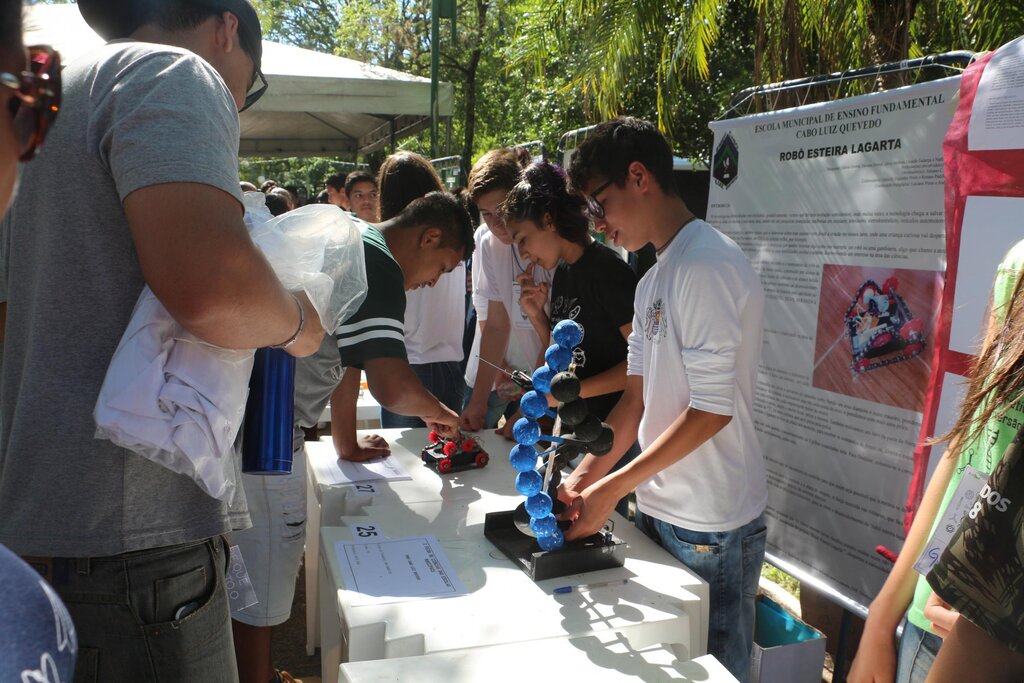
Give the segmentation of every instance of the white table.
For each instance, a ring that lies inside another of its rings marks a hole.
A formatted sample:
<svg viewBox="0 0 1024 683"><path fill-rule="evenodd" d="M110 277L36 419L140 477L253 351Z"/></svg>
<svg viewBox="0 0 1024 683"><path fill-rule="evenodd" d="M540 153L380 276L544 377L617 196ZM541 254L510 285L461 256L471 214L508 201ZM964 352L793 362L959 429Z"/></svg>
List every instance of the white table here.
<svg viewBox="0 0 1024 683"><path fill-rule="evenodd" d="M356 425L358 429L379 429L381 424L380 419L380 412L381 406L367 389L361 389L357 402ZM319 419L318 424L328 424L331 422L330 403L325 407Z"/></svg>
<svg viewBox="0 0 1024 683"><path fill-rule="evenodd" d="M325 437L318 442L307 442L307 531L305 551L305 562L307 654L312 655L319 644L319 621L317 603L320 526L338 525L343 515L370 514L365 511L368 507L383 504L402 504L437 501L478 499L485 493L509 496L508 504L500 509L510 509L519 504L519 495L514 489L515 474L508 461L508 452L514 444L493 434L485 435L482 445L492 458L486 468L466 470L440 475L422 463L420 452L429 442L429 429L373 430L390 442L392 454L411 476L412 480L391 482L374 482L375 493L369 496L352 486L330 487L319 481L312 463L317 459L332 460L337 457L330 437Z"/></svg>
<svg viewBox="0 0 1024 683"><path fill-rule="evenodd" d="M626 678L648 682L678 680L705 683L739 683L711 654L688 661L677 657L673 647L662 645L641 649L634 648L618 634L611 633L577 638L550 640L453 651L421 656L341 664L338 683L392 683L396 681L411 681L461 683L484 681L491 683L517 683L579 680L588 683L620 683ZM535 679L529 675L534 671L540 673Z"/></svg>
<svg viewBox="0 0 1024 683"><path fill-rule="evenodd" d="M373 521L387 538L435 535L469 594L438 600L415 600L386 604L358 604L355 594L345 590L335 547L337 541L354 539L348 526L321 528L319 611L320 615L322 676L326 681L337 674L340 663L431 654L441 652L555 638L567 639L617 633L637 649L661 643L676 643L685 659L707 652L708 585L621 517L617 517L616 535L628 543L625 566L535 582L483 537L484 515L489 511L511 509L505 496L487 493L472 501L452 500L395 505L375 505L367 510L368 517L346 517L343 521L350 525ZM552 590L559 586L622 580L628 581L594 588L590 591L553 595Z"/></svg>

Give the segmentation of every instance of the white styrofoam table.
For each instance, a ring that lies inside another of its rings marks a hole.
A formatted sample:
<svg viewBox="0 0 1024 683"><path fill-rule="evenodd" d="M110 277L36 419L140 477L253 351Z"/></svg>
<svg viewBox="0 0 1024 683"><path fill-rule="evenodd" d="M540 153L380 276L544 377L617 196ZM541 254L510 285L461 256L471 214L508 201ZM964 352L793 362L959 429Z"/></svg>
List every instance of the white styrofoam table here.
<svg viewBox="0 0 1024 683"><path fill-rule="evenodd" d="M671 646L659 645L637 650L616 633L604 633L579 638L557 639L444 652L420 656L340 664L338 683L392 683L396 681L410 681L459 683L483 681L490 683L523 683L527 681L584 681L588 683L620 683L625 678L648 682L679 680L704 683L739 683L711 654L691 660L679 659Z"/></svg>
<svg viewBox="0 0 1024 683"><path fill-rule="evenodd" d="M370 514L365 512L367 507L384 504L402 504L449 500L473 500L486 493L519 497L514 487L515 474L508 461L508 452L514 444L492 434L485 435L482 445L492 458L486 468L465 470L442 475L423 465L419 452L428 444L429 429L409 429L369 430L363 433L378 433L390 443L392 454L411 476L412 480L389 482L375 481L373 495L364 494L352 486L330 487L319 481L313 462L336 459L336 453L330 436L319 441L306 443L307 462L307 531L305 551L305 581L307 600L306 620L307 654L312 655L319 644L319 620L317 608L318 580L319 532L322 525L337 525L343 515ZM516 500L507 507L514 507L520 501Z"/></svg>
<svg viewBox="0 0 1024 683"><path fill-rule="evenodd" d="M353 538L348 526L321 528L319 601L322 673L325 681L336 675L341 661L348 662L423 655L440 652L554 638L575 638L618 633L637 649L661 643L676 643L685 659L706 653L707 639L708 585L620 516L614 533L628 543L624 567L534 582L483 536L484 515L490 511L512 509L508 497L485 492L476 500L452 500L392 505L373 505L364 516L344 517L346 525L373 521L387 538L435 535L469 594L438 600L413 600L380 605L360 605L356 595L345 589L335 549L336 542ZM629 581L568 594L552 595L554 587L619 580Z"/></svg>

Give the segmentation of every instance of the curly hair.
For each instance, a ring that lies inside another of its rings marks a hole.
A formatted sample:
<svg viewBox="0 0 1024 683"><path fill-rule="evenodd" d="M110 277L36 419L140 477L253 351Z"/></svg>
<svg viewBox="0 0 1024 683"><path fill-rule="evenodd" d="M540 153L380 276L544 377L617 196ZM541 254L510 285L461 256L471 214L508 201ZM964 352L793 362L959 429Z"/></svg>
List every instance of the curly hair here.
<svg viewBox="0 0 1024 683"><path fill-rule="evenodd" d="M510 191L506 199L498 208L499 216L506 221L529 220L542 227L545 214L549 216L559 236L568 241L584 245L589 244L589 221L584 212L584 202L581 196L568 193L566 176L563 169L546 161L533 163L522 172L520 180Z"/></svg>
<svg viewBox="0 0 1024 683"><path fill-rule="evenodd" d="M652 122L632 117L621 117L599 124L577 148L569 166L570 192L581 193L587 182L593 179L608 179L621 186L627 177L629 166L634 162L640 162L649 170L664 194L677 195L673 174L672 147Z"/></svg>

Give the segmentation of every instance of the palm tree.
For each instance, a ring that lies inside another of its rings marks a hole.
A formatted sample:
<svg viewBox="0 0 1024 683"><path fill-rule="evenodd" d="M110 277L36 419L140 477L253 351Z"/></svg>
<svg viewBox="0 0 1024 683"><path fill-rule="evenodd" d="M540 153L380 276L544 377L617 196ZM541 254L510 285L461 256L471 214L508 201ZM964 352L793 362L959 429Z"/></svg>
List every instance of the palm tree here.
<svg viewBox="0 0 1024 683"><path fill-rule="evenodd" d="M929 53L961 49L980 51L993 49L1024 32L1024 5L1018 0L732 0L754 9L756 19L751 74L753 85L907 59ZM647 70L654 57L659 123L665 132L672 117L672 105L688 81L710 78L713 66L708 57L717 45L732 38L720 31L729 0L539 0L534 14L521 24L518 58L540 60L555 40L565 42L567 34L586 36L571 86L579 88L600 119L620 114L624 95L632 81L651 76Z"/></svg>

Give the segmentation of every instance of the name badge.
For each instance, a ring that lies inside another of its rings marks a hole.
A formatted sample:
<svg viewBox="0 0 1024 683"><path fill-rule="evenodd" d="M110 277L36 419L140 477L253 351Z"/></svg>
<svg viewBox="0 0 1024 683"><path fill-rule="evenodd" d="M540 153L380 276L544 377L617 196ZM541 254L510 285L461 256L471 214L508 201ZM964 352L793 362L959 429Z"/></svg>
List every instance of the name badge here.
<svg viewBox="0 0 1024 683"><path fill-rule="evenodd" d="M989 476L971 466L967 466L960 482L951 498L943 516L913 568L923 575L927 574L937 562L976 500L978 495Z"/></svg>

